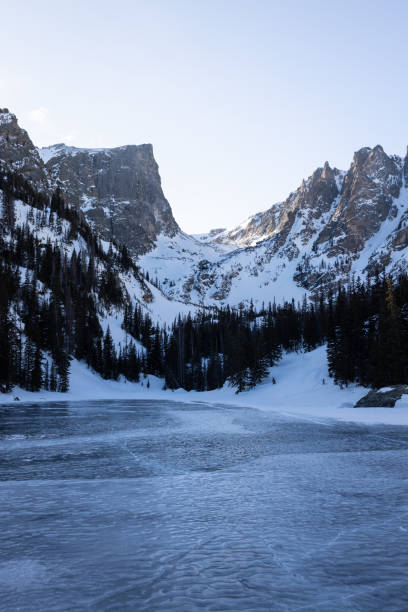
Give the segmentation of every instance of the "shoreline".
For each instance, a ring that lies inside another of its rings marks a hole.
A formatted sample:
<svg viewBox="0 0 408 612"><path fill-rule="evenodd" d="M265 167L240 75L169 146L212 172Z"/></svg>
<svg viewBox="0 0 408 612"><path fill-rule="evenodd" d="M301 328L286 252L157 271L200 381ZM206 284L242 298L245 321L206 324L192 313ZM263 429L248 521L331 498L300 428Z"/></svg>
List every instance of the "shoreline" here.
<svg viewBox="0 0 408 612"><path fill-rule="evenodd" d="M293 418L325 422L331 421L408 426L408 402L400 400L394 408L354 408L354 404L366 393L368 389L354 385L340 390L328 376L324 346L309 353L292 353L284 355L280 363L270 369L269 376L262 384L251 390L236 394L233 388L226 385L221 389L207 391L163 390L163 380L150 375L139 383L105 380L87 368L85 364L74 360L71 364L71 390L66 393L43 391L33 393L17 388L8 394L0 394L0 406L15 406L27 404L64 403L96 401L166 401L252 408L266 412L275 412ZM272 377L276 378L277 384L272 384ZM13 401L17 395L20 401ZM148 380L150 388L145 387Z"/></svg>

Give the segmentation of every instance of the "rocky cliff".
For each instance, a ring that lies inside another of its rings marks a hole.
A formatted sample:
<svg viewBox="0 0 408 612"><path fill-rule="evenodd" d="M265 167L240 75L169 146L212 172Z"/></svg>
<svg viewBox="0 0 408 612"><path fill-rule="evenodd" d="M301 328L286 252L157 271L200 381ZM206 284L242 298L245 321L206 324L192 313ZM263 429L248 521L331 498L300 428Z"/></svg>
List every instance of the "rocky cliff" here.
<svg viewBox="0 0 408 612"><path fill-rule="evenodd" d="M145 256L145 266L154 266L158 278L162 278L169 295L210 303L226 303L235 304L252 299L257 302L295 298L301 299L306 292L311 296L322 289L327 290L336 286L338 282L346 283L357 277L363 278L383 269L395 274L406 268L408 260L408 157L388 156L379 144L373 149L366 147L356 152L348 171L331 168L327 162L307 179L287 199L252 217L236 228L206 239L206 246L228 246L230 252L220 254L214 259L207 253L200 252L201 261L192 262L191 256L185 268L190 271L179 276L180 266L161 263L156 249Z"/></svg>
<svg viewBox="0 0 408 612"><path fill-rule="evenodd" d="M51 192L57 185L61 186L66 201L80 208L88 220L105 239L115 238L118 242L126 244L134 254L144 253L153 247L158 235L174 236L179 230L170 206L163 193L157 165L151 144L131 145L109 149L81 149L60 144L38 150L32 142L26 131L19 126L16 117L6 109L0 109L0 162L15 170L19 170L41 190Z"/></svg>
<svg viewBox="0 0 408 612"><path fill-rule="evenodd" d="M62 186L67 199L82 209L87 218L102 234L105 239L112 237L124 244L135 254L143 253L152 248L158 235L162 233L169 236L175 235L179 230L178 226L173 217L170 206L163 193L157 164L150 144L125 146L109 149L81 149L61 144L39 150L47 171L53 182Z"/></svg>
<svg viewBox="0 0 408 612"><path fill-rule="evenodd" d="M11 169L19 172L36 184L37 188L43 191L49 189L49 182L43 162L37 150L26 131L19 126L15 115L10 112L6 107L0 110L0 163Z"/></svg>
<svg viewBox="0 0 408 612"><path fill-rule="evenodd" d="M161 188L160 178L151 145L131 145L110 149L81 149L60 144L37 151L26 132L20 128L14 115L4 108L0 113L0 162L21 171L42 189L51 191L57 184L62 187L66 200L80 208L91 223L107 239L113 237L129 249L170 298L205 304L237 304L251 300L260 303L275 299L302 298L305 293L312 296L322 289L327 290L341 282L346 283L384 269L394 274L406 269L408 262L408 156L387 155L381 146L365 147L356 152L347 171L332 168L327 162L319 168L283 201L252 217L232 230L217 229L194 237L181 233Z"/></svg>

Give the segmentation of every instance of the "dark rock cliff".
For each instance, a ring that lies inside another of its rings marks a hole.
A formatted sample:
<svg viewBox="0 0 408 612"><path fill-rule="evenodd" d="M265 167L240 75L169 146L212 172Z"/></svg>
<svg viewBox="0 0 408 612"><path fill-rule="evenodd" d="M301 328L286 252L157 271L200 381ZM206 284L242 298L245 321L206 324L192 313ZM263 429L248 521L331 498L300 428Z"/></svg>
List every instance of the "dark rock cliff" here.
<svg viewBox="0 0 408 612"><path fill-rule="evenodd" d="M109 149L81 149L58 144L40 151L52 181L61 184L67 199L82 209L87 218L101 233L106 240L112 237L124 244L136 255L151 249L159 233L173 236L180 230L172 214L171 208L163 193L157 164L150 144L132 145Z"/></svg>

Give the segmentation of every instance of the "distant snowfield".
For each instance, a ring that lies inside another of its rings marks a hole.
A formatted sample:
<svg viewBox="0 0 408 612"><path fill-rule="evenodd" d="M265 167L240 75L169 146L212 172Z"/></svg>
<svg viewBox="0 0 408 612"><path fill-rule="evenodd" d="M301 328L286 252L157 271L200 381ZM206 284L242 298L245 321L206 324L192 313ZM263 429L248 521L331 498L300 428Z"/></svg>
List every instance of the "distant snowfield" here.
<svg viewBox="0 0 408 612"><path fill-rule="evenodd" d="M10 394L0 395L0 404L11 403L16 396L23 402L46 402L55 401L155 399L230 405L255 408L265 411L273 411L308 420L331 419L360 422L369 424L382 423L398 425L408 425L408 396L404 396L397 404L395 408L353 408L355 402L367 393L367 389L354 385L340 390L328 376L325 346L308 353L287 353L278 365L271 369L268 379L253 390L238 395L228 386L218 390L201 392L179 390L175 391L163 390L163 380L150 376L139 383L103 380L100 376L88 369L86 365L75 360L71 362L71 390L65 394L42 391L34 394L17 388ZM272 377L276 378L277 384L272 384ZM146 388L149 380L150 387Z"/></svg>

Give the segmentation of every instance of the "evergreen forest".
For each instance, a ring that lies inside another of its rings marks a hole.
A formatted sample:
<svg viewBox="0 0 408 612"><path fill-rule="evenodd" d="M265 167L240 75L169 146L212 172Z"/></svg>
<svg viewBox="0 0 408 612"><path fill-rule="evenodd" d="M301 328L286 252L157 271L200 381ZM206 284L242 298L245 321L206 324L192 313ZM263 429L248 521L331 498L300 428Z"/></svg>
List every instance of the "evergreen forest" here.
<svg viewBox="0 0 408 612"><path fill-rule="evenodd" d="M378 272L364 283L358 280L319 295L311 302L274 304L273 300L256 310L252 304L238 308L202 308L197 315L179 316L171 326L157 326L141 304L133 303L120 280L120 274L131 272L143 284L147 279L130 258L126 248L112 242L106 250L79 211L66 205L58 188L50 198L38 192L18 173L1 172L2 213L0 227L0 391L7 392L17 385L28 390L68 391L70 384L70 362L72 358L81 360L107 380L123 377L136 382L142 376L153 375L163 378L163 388L201 391L221 388L227 381L238 393L260 384L285 351L306 352L326 343L329 372L338 385L356 383L376 388L406 382L408 357L408 277L404 275L394 279ZM127 342L117 350L109 326L104 330L101 324L103 313L120 311ZM25 223L16 224L15 201L23 201L28 213ZM66 244L75 245L67 256Z"/></svg>

